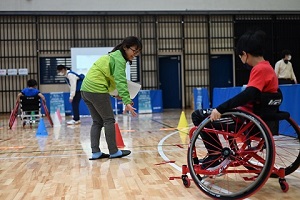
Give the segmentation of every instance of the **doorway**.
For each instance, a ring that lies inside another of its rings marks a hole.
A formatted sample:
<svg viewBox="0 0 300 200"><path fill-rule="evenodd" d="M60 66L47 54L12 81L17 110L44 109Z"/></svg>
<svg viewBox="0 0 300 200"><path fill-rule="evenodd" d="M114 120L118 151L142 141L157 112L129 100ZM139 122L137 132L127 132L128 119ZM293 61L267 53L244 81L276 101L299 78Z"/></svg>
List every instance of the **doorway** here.
<svg viewBox="0 0 300 200"><path fill-rule="evenodd" d="M159 61L159 89L162 90L162 94L163 106L164 109L168 109L172 108L175 109L182 108L182 96L181 65L181 56L167 55L169 56L160 56L158 57Z"/></svg>
<svg viewBox="0 0 300 200"><path fill-rule="evenodd" d="M213 98L213 90L214 88L231 87L234 85L233 74L233 55L231 54L222 54L218 55L211 55L210 58L210 90L211 102Z"/></svg>
<svg viewBox="0 0 300 200"><path fill-rule="evenodd" d="M211 55L210 58L210 74L211 86L212 88L219 87L232 87L233 85L233 57L230 53L229 55Z"/></svg>

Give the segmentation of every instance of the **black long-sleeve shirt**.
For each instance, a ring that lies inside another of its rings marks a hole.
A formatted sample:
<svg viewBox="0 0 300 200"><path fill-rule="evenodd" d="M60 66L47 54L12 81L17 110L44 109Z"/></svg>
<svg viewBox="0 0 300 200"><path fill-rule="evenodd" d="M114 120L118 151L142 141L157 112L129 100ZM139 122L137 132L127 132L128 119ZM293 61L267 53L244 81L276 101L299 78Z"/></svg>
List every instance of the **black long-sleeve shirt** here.
<svg viewBox="0 0 300 200"><path fill-rule="evenodd" d="M243 91L237 95L230 99L226 101L220 105L216 108L221 114L225 112L226 112L226 110L234 108L241 106L243 106L249 103L253 102L257 99L258 99L261 93L261 91L255 87L251 86L249 87L248 87Z"/></svg>

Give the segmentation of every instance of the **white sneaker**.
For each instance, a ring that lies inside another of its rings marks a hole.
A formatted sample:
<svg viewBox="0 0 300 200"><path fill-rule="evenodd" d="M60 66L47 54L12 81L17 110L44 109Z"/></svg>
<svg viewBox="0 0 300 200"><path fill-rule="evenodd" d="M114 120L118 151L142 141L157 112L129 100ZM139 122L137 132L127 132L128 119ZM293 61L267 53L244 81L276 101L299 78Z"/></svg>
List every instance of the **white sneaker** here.
<svg viewBox="0 0 300 200"><path fill-rule="evenodd" d="M80 120L76 121L74 120L70 120L72 121L68 121L67 124L70 125L80 124L82 122Z"/></svg>

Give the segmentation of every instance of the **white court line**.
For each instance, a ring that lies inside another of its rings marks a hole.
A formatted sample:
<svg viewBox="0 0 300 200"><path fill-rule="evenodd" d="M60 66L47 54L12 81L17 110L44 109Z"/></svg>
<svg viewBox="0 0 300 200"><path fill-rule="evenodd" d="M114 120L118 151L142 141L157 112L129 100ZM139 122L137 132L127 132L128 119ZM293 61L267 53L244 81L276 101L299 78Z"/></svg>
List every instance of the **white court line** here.
<svg viewBox="0 0 300 200"><path fill-rule="evenodd" d="M162 146L165 140L171 136L179 132L180 131L176 131L166 136L161 140L160 141L158 144L158 152L165 162L166 161L170 161L166 155L165 155L163 150L163 146ZM176 169L181 172L182 168L177 165L174 163L167 163Z"/></svg>
<svg viewBox="0 0 300 200"><path fill-rule="evenodd" d="M171 133L163 138L162 138L158 144L158 148L157 146L158 152L160 155L164 160L165 161L170 161L170 159L168 159L168 158L164 153L163 148L163 144L166 139L170 137L179 132L180 131L176 131L172 133ZM174 163L166 163L170 165L174 168L181 172L182 170L183 169ZM231 192L226 190L225 190L222 188L221 187L222 191L229 193ZM248 198L247 198L244 200L252 200Z"/></svg>

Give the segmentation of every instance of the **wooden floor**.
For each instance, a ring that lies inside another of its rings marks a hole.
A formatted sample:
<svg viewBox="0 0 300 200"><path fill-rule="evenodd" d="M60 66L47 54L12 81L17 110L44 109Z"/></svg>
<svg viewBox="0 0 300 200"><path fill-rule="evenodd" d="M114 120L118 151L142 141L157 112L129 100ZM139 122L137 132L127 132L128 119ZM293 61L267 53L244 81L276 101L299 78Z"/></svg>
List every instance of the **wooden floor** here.
<svg viewBox="0 0 300 200"><path fill-rule="evenodd" d="M140 114L135 119L125 115L120 115L116 117L126 149L132 150L132 154L127 157L118 159L105 159L92 161L88 160L91 154L89 134L91 119L83 116L81 125L66 126L65 122L71 119L66 117L62 126L53 128L49 126L48 119L44 119L47 129L48 136L36 136L37 126L22 128L22 121L18 119L16 125L9 131L8 126L9 115L0 115L0 200L9 200L26 199L24 200L44 199L109 199L113 200L118 199L126 200L143 199L209 199L192 183L190 188L185 188L181 180L175 178L181 176L181 165L186 164L186 157L188 139L187 135L180 135L175 129L179 122L182 110L167 110L162 113L150 114ZM283 193L280 188L277 179L269 179L260 191L247 199L290 199L299 199L300 195L300 174L299 169L291 175L286 177L290 187L288 193ZM103 152L108 153L103 133L101 139L101 148ZM191 110L185 110L185 115L191 127L191 121L190 116ZM166 161L175 161L169 163Z"/></svg>

